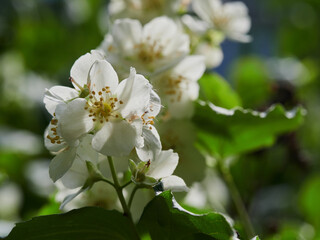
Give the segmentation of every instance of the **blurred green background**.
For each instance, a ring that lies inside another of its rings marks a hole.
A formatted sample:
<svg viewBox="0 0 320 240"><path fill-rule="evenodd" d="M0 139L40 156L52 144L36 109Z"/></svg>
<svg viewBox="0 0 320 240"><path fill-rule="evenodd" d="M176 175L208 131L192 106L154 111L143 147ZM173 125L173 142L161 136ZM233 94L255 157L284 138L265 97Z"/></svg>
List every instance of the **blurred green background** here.
<svg viewBox="0 0 320 240"><path fill-rule="evenodd" d="M298 131L280 137L273 147L250 153L244 156L232 167L232 172L258 234L264 239L320 239L320 177L319 173L320 153L319 139L320 133L320 84L319 80L320 48L320 0L246 0L252 20L252 28L250 32L254 39L249 45L226 41L222 46L225 56L223 64L214 70L227 79L239 96L243 107L263 110L275 103L281 103L288 109L300 104L304 106L308 112L305 123ZM51 156L43 145L43 133L50 119L42 103L44 89L57 84L71 86L68 80L70 68L78 57L98 46L107 30L107 1L97 0L2 0L0 10L0 234L4 234L6 228L10 228L14 222L24 220L41 213L42 207L46 206L55 190L46 172ZM232 217L236 213L231 204L229 211Z"/></svg>

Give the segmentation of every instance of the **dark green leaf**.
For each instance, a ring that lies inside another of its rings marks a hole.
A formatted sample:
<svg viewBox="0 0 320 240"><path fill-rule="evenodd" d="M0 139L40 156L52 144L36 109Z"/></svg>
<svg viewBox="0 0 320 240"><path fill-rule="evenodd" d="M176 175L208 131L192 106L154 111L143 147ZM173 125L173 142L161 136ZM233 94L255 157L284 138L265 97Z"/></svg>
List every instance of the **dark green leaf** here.
<svg viewBox="0 0 320 240"><path fill-rule="evenodd" d="M157 196L147 205L141 218L138 224L139 231L149 233L153 240L175 239L198 239L208 239L229 240L233 234L231 227L222 215L217 213L210 213L198 215L188 212L178 205L174 199L171 192L167 191Z"/></svg>
<svg viewBox="0 0 320 240"><path fill-rule="evenodd" d="M68 240L77 239L86 240L121 239L125 240L130 239L134 239L134 234L131 229L129 220L120 213L114 210L113 211L105 210L101 208L93 207L87 207L81 209L73 210L67 213L63 214L52 215L36 217L31 220L26 222L18 223L6 239L7 240Z"/></svg>
<svg viewBox="0 0 320 240"><path fill-rule="evenodd" d="M209 153L217 157L223 158L254 150L261 147L269 146L273 144L278 134L284 133L296 129L303 122L305 110L300 107L288 112L280 105L274 105L265 112L258 112L251 110L239 108L233 110L229 110L217 107L211 103L198 104L196 115L195 114L194 120L199 128L199 141L201 146L204 146Z"/></svg>
<svg viewBox="0 0 320 240"><path fill-rule="evenodd" d="M200 99L206 100L211 102L218 106L223 107L229 109L242 105L239 97L236 92L232 89L228 82L221 76L217 74L208 74L208 73L203 75L201 79L199 80L200 88Z"/></svg>

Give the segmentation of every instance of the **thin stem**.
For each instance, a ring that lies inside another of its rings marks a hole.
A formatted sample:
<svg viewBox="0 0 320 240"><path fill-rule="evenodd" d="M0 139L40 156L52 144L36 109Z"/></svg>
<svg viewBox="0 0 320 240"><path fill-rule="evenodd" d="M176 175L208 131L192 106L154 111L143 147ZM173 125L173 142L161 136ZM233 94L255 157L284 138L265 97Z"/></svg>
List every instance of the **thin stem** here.
<svg viewBox="0 0 320 240"><path fill-rule="evenodd" d="M121 186L121 190L122 189L126 187L132 183L131 179L130 181Z"/></svg>
<svg viewBox="0 0 320 240"><path fill-rule="evenodd" d="M253 227L250 219L242 199L240 194L235 184L231 173L229 167L223 165L223 162L220 161L220 172L221 172L230 192L233 201L242 223L245 231L249 239L253 238L255 235Z"/></svg>
<svg viewBox="0 0 320 240"><path fill-rule="evenodd" d="M136 191L140 188L136 185L132 191L131 195L130 196L129 203L128 204L130 210L133 200L134 196L136 192Z"/></svg>
<svg viewBox="0 0 320 240"><path fill-rule="evenodd" d="M99 181L105 182L109 184L114 187L115 187L114 183L113 183L107 179L105 178L101 178Z"/></svg>
<svg viewBox="0 0 320 240"><path fill-rule="evenodd" d="M112 176L114 183L114 187L116 191L123 209L124 213L124 215L128 217L130 221L131 226L134 231L136 239L138 239L140 240L140 238L134 223L132 217L131 213L126 202L122 192L122 189L119 182L116 171L113 161L112 157L108 156L108 160Z"/></svg>

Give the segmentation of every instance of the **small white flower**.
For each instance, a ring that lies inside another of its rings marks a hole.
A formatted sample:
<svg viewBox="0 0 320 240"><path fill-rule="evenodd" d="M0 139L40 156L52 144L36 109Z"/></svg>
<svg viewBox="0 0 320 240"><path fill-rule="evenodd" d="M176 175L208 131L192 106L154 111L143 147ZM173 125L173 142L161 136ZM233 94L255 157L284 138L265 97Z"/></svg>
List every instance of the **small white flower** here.
<svg viewBox="0 0 320 240"><path fill-rule="evenodd" d="M57 119L61 135L67 143L73 142L85 134L90 133L94 134L92 141L92 147L100 153L110 156L124 156L128 155L134 147L140 148L144 146L144 141L142 135L142 131L143 125L150 125L152 122L143 118L146 113L149 109L152 87L147 80L142 75L136 74L135 69L131 69L129 78L124 80L119 84L118 76L110 64L104 60L97 60L91 67L88 75L84 73L88 78L89 93L86 98L77 98L67 103L64 109Z"/></svg>
<svg viewBox="0 0 320 240"><path fill-rule="evenodd" d="M163 103L167 107L170 117L175 118L187 118L193 116L193 101L197 99L199 94L199 88L198 81L203 74L205 70L204 57L198 55L190 56L185 58L178 64L170 70L150 80L154 83L155 88L159 88L159 93Z"/></svg>
<svg viewBox="0 0 320 240"><path fill-rule="evenodd" d="M219 0L193 0L193 8L197 15L202 19L211 25L214 29L222 31L225 35L231 39L242 42L247 42L251 41L251 37L247 35L247 34L250 29L251 25L251 21L248 15L248 9L244 3L240 2L229 2L224 4Z"/></svg>
<svg viewBox="0 0 320 240"><path fill-rule="evenodd" d="M165 151L161 151L154 157L156 158L151 159L146 162L141 162L137 165L130 159L130 167L132 174L132 179L136 184L140 185L155 186L158 182L162 182L164 190L168 190L169 189L176 192L184 191L188 191L188 188L185 183L183 179L174 175L172 175L178 164L178 160L179 158L178 154L173 152L173 150L169 150Z"/></svg>
<svg viewBox="0 0 320 240"><path fill-rule="evenodd" d="M112 28L112 32L106 35L105 39L100 48L106 52L107 58L116 68L118 72L120 72L125 75L129 73L127 73L128 66L136 67L137 71L147 76L161 72L173 66L183 59L189 52L189 39L187 35L181 32L175 22L167 17L158 17L149 22L143 28L139 20L127 19L120 19L116 20Z"/></svg>

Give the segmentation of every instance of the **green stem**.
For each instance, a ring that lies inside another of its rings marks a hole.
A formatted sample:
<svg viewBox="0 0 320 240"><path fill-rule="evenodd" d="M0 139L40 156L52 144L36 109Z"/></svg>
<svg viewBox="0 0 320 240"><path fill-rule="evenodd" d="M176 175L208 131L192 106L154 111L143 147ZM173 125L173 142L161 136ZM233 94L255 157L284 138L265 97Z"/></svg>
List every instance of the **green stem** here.
<svg viewBox="0 0 320 240"><path fill-rule="evenodd" d="M136 185L132 191L129 201L128 205L129 207L130 210L133 200L134 196L136 192L136 191L140 188Z"/></svg>
<svg viewBox="0 0 320 240"><path fill-rule="evenodd" d="M253 238L255 235L253 227L250 219L242 199L240 194L235 184L231 173L229 167L225 166L224 167L224 163L220 161L220 172L221 172L230 192L231 196L236 208L243 226L248 238L249 239Z"/></svg>
<svg viewBox="0 0 320 240"><path fill-rule="evenodd" d="M114 187L116 191L123 209L124 213L125 216L128 217L132 228L133 229L136 236L135 237L140 240L140 238L134 223L132 217L131 213L123 195L122 189L119 182L116 171L113 161L112 157L108 156L108 160L112 176L114 183Z"/></svg>
<svg viewBox="0 0 320 240"><path fill-rule="evenodd" d="M121 190L122 189L126 187L132 183L131 179L130 181L121 186Z"/></svg>
<svg viewBox="0 0 320 240"><path fill-rule="evenodd" d="M114 183L113 183L107 179L103 178L102 177L99 181L105 182L109 184L114 187L115 187Z"/></svg>

